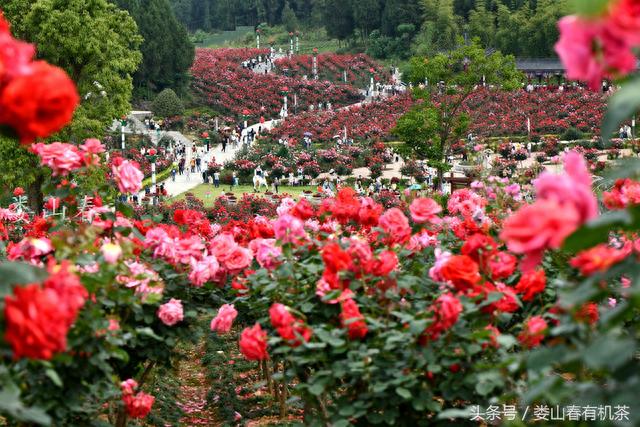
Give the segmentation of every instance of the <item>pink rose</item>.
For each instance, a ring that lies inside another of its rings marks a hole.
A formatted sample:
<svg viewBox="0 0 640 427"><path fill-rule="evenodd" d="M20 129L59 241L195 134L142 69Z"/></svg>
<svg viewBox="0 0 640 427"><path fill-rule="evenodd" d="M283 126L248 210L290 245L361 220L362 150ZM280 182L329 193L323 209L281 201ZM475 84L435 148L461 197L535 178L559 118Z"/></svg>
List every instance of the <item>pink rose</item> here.
<svg viewBox="0 0 640 427"><path fill-rule="evenodd" d="M63 176L74 170L81 168L84 164L80 153L77 147L71 144L56 142L49 144L38 143L32 145L32 149L40 158L42 165L51 168L54 176L62 175Z"/></svg>
<svg viewBox="0 0 640 427"><path fill-rule="evenodd" d="M105 152L105 148L103 144L99 140L95 138L91 138L84 141L84 144L79 148L83 151L90 154L99 154Z"/></svg>
<svg viewBox="0 0 640 427"><path fill-rule="evenodd" d="M217 259L214 255L204 257L200 262L193 258L191 260L191 271L189 275L189 279L194 286L199 287L210 281L215 277L220 267Z"/></svg>
<svg viewBox="0 0 640 427"><path fill-rule="evenodd" d="M236 317L238 313L233 304L225 304L220 307L216 316L212 321L210 326L212 331L216 331L218 333L225 333L229 332Z"/></svg>
<svg viewBox="0 0 640 427"><path fill-rule="evenodd" d="M171 298L170 301L160 306L157 313L158 317L164 324L168 326L172 326L179 322L183 320L183 307L181 301L176 299Z"/></svg>
<svg viewBox="0 0 640 427"><path fill-rule="evenodd" d="M250 265L253 258L252 252L248 249L238 246L232 250L228 257L224 260L224 265L227 270L232 273L237 273L244 269Z"/></svg>
<svg viewBox="0 0 640 427"><path fill-rule="evenodd" d="M388 235L394 242L401 242L407 240L411 234L411 229L408 220L402 211L397 208L391 208L381 215L379 220L379 224Z"/></svg>
<svg viewBox="0 0 640 427"><path fill-rule="evenodd" d="M417 198L411 203L410 208L411 216L414 222L418 223L433 222L439 222L439 218L437 216L442 210L442 208L437 202L432 199L428 198Z"/></svg>
<svg viewBox="0 0 640 427"><path fill-rule="evenodd" d="M619 0L610 2L611 8L607 23L609 29L620 37L624 39L630 44L634 46L640 45L640 3L636 0Z"/></svg>
<svg viewBox="0 0 640 427"><path fill-rule="evenodd" d="M259 265L262 267L270 270L276 267L279 263L278 259L282 254L282 249L276 245L276 239L256 239L250 242L249 248L256 254L256 259Z"/></svg>
<svg viewBox="0 0 640 427"><path fill-rule="evenodd" d="M559 21L560 39L556 45L555 49L566 68L568 78L574 80L581 80L587 82L592 90L599 90L603 77L617 77L628 74L636 68L636 59L627 41L613 32L604 20L588 20L575 16L566 16Z"/></svg>
<svg viewBox="0 0 640 427"><path fill-rule="evenodd" d="M580 215L572 204L561 204L553 198L549 200L539 200L535 203L521 208L504 222L503 228L500 237L511 251L517 254L522 254L526 256L522 266L523 271L529 271L540 262L544 251L549 248L556 249L560 247L566 238L577 229L580 224Z"/></svg>
<svg viewBox="0 0 640 427"><path fill-rule="evenodd" d="M306 234L304 227L304 223L298 218L288 214L281 215L274 223L273 226L275 237L285 243L293 243L305 238Z"/></svg>
<svg viewBox="0 0 640 427"><path fill-rule="evenodd" d="M221 262L224 262L229 256L234 249L238 246L234 239L233 235L228 233L224 233L217 236L211 241L209 248L210 252Z"/></svg>
<svg viewBox="0 0 640 427"><path fill-rule="evenodd" d="M101 246L101 252L105 260L109 264L116 264L118 260L122 254L122 249L120 245L108 242Z"/></svg>
<svg viewBox="0 0 640 427"><path fill-rule="evenodd" d="M189 264L192 258L200 258L205 247L202 240L199 236L190 236L190 237L176 240L174 249L175 251L175 257L174 261L184 264Z"/></svg>
<svg viewBox="0 0 640 427"><path fill-rule="evenodd" d="M119 166L113 165L112 168L112 172L114 176L120 192L123 193L138 193L142 188L142 181L144 176L135 163L128 160L123 160Z"/></svg>
<svg viewBox="0 0 640 427"><path fill-rule="evenodd" d="M598 209L597 200L591 188L591 176L588 171L586 163L583 157L575 151L570 151L563 157L565 173L561 174L554 174L547 172L542 173L534 182L535 187L538 200L542 199L547 200L552 199L562 203L569 203L573 205L580 216L580 221L584 222L598 216Z"/></svg>

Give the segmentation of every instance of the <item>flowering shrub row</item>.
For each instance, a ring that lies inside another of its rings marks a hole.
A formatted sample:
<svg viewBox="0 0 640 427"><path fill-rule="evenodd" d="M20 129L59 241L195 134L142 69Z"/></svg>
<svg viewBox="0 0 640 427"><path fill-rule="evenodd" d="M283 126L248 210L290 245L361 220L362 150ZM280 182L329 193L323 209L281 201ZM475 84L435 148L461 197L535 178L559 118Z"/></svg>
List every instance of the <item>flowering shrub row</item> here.
<svg viewBox="0 0 640 427"><path fill-rule="evenodd" d="M261 116L277 118L283 106L283 91L289 92L288 108L290 113L296 108L306 110L311 105L330 102L335 107L352 104L361 98L356 89L348 85L338 85L325 81L304 80L295 78L278 76L271 74L257 74L250 70L242 68L238 59L256 56L261 51L242 49L197 49L194 63L191 70L193 78L192 88L205 104L235 117L250 116L255 121ZM297 100L297 108L294 101L294 93Z"/></svg>
<svg viewBox="0 0 640 427"><path fill-rule="evenodd" d="M325 53L317 55L318 77L321 80L326 80L336 83L345 83L344 76L346 70L347 83L360 88L364 88L369 86L371 77L376 81L387 82L390 78L389 72L385 70L374 60L365 54L349 55L340 55L332 53ZM278 72L283 73L291 77L301 78L306 75L309 80L313 78L313 55L296 55L290 58L287 57L278 59L273 62Z"/></svg>

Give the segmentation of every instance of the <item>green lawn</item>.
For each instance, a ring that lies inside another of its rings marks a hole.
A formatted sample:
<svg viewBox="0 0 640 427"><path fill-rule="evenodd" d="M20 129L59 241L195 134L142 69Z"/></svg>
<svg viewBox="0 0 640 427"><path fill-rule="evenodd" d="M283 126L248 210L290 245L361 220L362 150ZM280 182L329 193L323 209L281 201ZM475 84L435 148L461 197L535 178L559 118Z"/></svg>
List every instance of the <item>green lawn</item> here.
<svg viewBox="0 0 640 427"><path fill-rule="evenodd" d="M253 33L254 28L251 26L238 26L235 31L225 31L211 34L207 34L203 41L195 44L198 47L212 47L210 48L226 47L240 43L246 38Z"/></svg>
<svg viewBox="0 0 640 427"><path fill-rule="evenodd" d="M204 202L205 206L212 206L215 200L220 196L229 191L229 186L227 185L216 188L211 184L202 184L189 191ZM304 190L307 190L315 192L317 187L305 186L299 187L279 186L279 193L291 195L295 199L300 198ZM253 187L248 185L241 185L234 188L232 192L235 196L239 198L244 194L249 193L254 194ZM178 201L184 199L186 193L182 193L170 201ZM265 194L264 186L259 194Z"/></svg>

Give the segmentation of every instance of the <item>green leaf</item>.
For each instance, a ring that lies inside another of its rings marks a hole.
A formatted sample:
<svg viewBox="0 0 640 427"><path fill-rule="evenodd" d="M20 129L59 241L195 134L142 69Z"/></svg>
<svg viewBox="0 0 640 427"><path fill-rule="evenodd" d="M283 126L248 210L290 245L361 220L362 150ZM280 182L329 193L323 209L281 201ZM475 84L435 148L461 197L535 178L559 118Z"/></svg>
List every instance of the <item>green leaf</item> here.
<svg viewBox="0 0 640 427"><path fill-rule="evenodd" d="M30 422L46 426L50 425L51 419L43 409L33 407L31 408L24 406L20 399L19 389L11 382L3 384L6 387L0 390L0 413L6 414L18 421Z"/></svg>
<svg viewBox="0 0 640 427"><path fill-rule="evenodd" d="M143 327L141 328L136 328L136 332L140 335L142 335L150 337L160 341L164 340L159 336L149 327Z"/></svg>
<svg viewBox="0 0 640 427"><path fill-rule="evenodd" d="M408 389L401 387L397 387L395 390L398 395L406 400L407 400L411 399L412 395L410 391Z"/></svg>
<svg viewBox="0 0 640 427"><path fill-rule="evenodd" d="M63 383L61 379L55 370L51 368L49 368L45 370L45 372L46 376L58 387L62 388L63 387Z"/></svg>
<svg viewBox="0 0 640 427"><path fill-rule="evenodd" d="M0 266L0 277L2 278L1 282L3 287L2 292L8 291L2 295L3 296L12 292L9 290L3 288L8 285L11 286L19 284L37 283L43 281L47 276L46 270L34 266L26 263L18 262L3 262Z"/></svg>
<svg viewBox="0 0 640 427"><path fill-rule="evenodd" d="M640 173L640 158L634 157L630 157L616 160L607 171L602 176L604 179L596 184L600 187L601 183L608 187L613 185L616 180L620 179L637 177Z"/></svg>
<svg viewBox="0 0 640 427"><path fill-rule="evenodd" d="M318 329L315 334L321 341L325 342L334 347L340 347L344 345L346 341L340 338L334 336L328 331L322 329Z"/></svg>
<svg viewBox="0 0 640 427"><path fill-rule="evenodd" d="M117 202L116 205L116 211L121 212L124 216L129 218L133 217L134 213L134 209L133 208L130 204L121 202Z"/></svg>
<svg viewBox="0 0 640 427"><path fill-rule="evenodd" d="M609 141L610 137L616 130L619 124L633 115L640 107L640 78L636 78L623 85L621 89L609 98L608 109L605 115L602 127L602 138L604 143Z"/></svg>
<svg viewBox="0 0 640 427"><path fill-rule="evenodd" d="M554 364L562 362L562 356L566 353L567 349L563 346L558 346L556 347L542 347L531 352L528 357L527 362L527 367L529 370L537 372L550 367Z"/></svg>
<svg viewBox="0 0 640 427"><path fill-rule="evenodd" d="M437 419L441 419L462 418L470 418L472 414L471 408L467 408L463 409L448 409L443 411L438 414Z"/></svg>
<svg viewBox="0 0 640 427"><path fill-rule="evenodd" d="M583 352L583 358L587 366L595 369L599 369L605 367L612 369L616 369L627 361L631 360L635 352L636 344L634 340L626 338L619 338L609 335L605 335L594 340L588 348Z"/></svg>
<svg viewBox="0 0 640 427"><path fill-rule="evenodd" d="M322 382L316 382L309 387L309 392L314 395L317 396L321 395L324 391L325 384Z"/></svg>
<svg viewBox="0 0 640 427"><path fill-rule="evenodd" d="M610 231L630 226L633 222L633 216L626 210L608 212L581 227L567 238L563 245L563 250L573 253L590 248L598 244L603 243L608 241Z"/></svg>

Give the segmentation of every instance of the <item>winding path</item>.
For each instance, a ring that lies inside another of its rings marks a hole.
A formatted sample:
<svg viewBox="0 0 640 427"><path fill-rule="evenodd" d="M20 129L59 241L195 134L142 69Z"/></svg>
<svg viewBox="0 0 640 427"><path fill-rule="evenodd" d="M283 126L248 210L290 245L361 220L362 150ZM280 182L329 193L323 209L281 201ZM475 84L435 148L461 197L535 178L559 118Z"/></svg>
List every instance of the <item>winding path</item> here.
<svg viewBox="0 0 640 427"><path fill-rule="evenodd" d="M161 131L149 130L140 119L153 114L147 111L132 111L128 116L128 124L124 130L125 135L142 134L149 136L153 144L157 144L162 137L167 136L186 147L185 165L189 165L194 153L194 144L192 140L181 133L176 131ZM175 181L170 177L162 182L169 197L173 197L191 190L203 182L201 173L186 173L182 175L176 175ZM238 143L236 147L230 144L223 153L221 144L210 148L208 152L202 148L196 148L204 166L214 160L217 164L223 164L235 158L237 153L241 150L243 144ZM242 131L242 140L252 128L257 135L259 127L262 132L269 131L280 123L282 119L274 119L265 122L251 125ZM390 177L397 174L402 162L394 163L390 170L385 170L384 177ZM336 110L344 110L375 101L371 96L362 101ZM263 74L265 70L269 73L273 73L273 68L262 63L253 71ZM369 171L363 169L354 171L354 175L367 176ZM120 131L119 121L114 121L112 131ZM393 78L394 82L400 82L400 74L394 74ZM277 58L285 55L276 54ZM144 197L144 192L141 192L140 197Z"/></svg>

